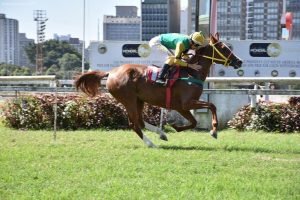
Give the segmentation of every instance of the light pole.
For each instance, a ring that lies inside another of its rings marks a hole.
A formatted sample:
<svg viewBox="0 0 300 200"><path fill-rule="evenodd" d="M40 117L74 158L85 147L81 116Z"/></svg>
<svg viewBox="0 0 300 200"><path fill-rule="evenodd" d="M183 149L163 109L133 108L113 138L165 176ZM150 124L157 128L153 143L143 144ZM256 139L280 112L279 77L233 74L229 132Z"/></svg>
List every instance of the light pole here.
<svg viewBox="0 0 300 200"><path fill-rule="evenodd" d="M83 34L82 49L82 75L84 72L84 66L85 60L84 62L85 58L85 0L83 0Z"/></svg>
<svg viewBox="0 0 300 200"><path fill-rule="evenodd" d="M48 20L46 17L46 11L44 10L34 10L34 21L38 22L37 23L37 35L36 54L36 75L41 75L43 70L43 43L45 40L45 35L46 21Z"/></svg>
<svg viewBox="0 0 300 200"><path fill-rule="evenodd" d="M210 20L209 24L210 30L208 31L212 34L215 34L217 31L217 0L211 0L210 3Z"/></svg>

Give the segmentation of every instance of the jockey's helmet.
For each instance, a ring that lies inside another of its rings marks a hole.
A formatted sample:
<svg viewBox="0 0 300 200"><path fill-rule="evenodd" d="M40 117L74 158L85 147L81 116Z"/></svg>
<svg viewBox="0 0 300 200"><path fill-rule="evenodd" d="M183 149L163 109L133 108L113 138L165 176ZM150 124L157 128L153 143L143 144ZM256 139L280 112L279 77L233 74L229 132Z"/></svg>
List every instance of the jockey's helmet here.
<svg viewBox="0 0 300 200"><path fill-rule="evenodd" d="M190 35L190 38L192 42L200 46L204 45L206 42L205 38L201 31L199 32L195 32Z"/></svg>

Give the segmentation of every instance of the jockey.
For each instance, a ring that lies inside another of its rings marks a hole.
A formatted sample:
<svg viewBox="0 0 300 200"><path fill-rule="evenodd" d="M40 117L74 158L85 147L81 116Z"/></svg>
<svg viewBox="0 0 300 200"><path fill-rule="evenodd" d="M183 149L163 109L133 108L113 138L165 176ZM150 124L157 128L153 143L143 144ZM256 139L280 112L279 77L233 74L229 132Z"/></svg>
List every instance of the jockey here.
<svg viewBox="0 0 300 200"><path fill-rule="evenodd" d="M189 58L186 54L190 49L194 50L206 44L206 40L202 32L194 32L189 36L181 34L175 33L162 34L153 38L149 41L149 46L158 48L161 51L166 51L168 52L168 56L167 60L166 60L156 83L161 84L165 84L164 78L167 72L171 66L175 64L183 67L187 67L187 63L181 60L183 58ZM171 50L175 50L175 55L171 55L173 54Z"/></svg>

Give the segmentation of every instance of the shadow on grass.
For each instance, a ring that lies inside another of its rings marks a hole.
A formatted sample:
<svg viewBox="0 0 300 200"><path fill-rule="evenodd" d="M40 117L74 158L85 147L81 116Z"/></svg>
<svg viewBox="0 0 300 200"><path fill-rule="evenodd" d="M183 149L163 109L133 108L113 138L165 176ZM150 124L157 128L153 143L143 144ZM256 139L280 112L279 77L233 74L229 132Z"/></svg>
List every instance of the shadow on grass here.
<svg viewBox="0 0 300 200"><path fill-rule="evenodd" d="M182 146L176 146L174 145L170 146L162 145L158 147L161 149L167 150L184 151L225 151L229 152L236 151L246 152L261 153L268 153L287 154L300 154L300 151L294 150L282 150L270 149L259 147L247 147L229 146L217 147L197 146L190 146L186 147Z"/></svg>

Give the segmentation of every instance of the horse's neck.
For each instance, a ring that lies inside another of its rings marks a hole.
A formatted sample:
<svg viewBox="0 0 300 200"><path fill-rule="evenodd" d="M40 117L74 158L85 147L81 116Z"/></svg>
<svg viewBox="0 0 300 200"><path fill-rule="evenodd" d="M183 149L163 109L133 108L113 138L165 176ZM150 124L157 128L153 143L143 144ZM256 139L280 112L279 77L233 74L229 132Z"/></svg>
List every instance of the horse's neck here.
<svg viewBox="0 0 300 200"><path fill-rule="evenodd" d="M197 51L195 56L191 58L189 62L193 64L194 63L196 63L201 66L198 70L194 70L190 68L189 69L189 74L196 78L201 80L204 81L208 75L210 71L210 66L211 68L212 63L211 59L204 58L203 55L212 56L212 47L209 45L205 45L207 46L203 47Z"/></svg>
<svg viewBox="0 0 300 200"><path fill-rule="evenodd" d="M212 65L211 60L205 58L201 58L198 63L201 67L200 68L196 73L197 73L197 78L204 81L208 75L209 74L211 65Z"/></svg>

